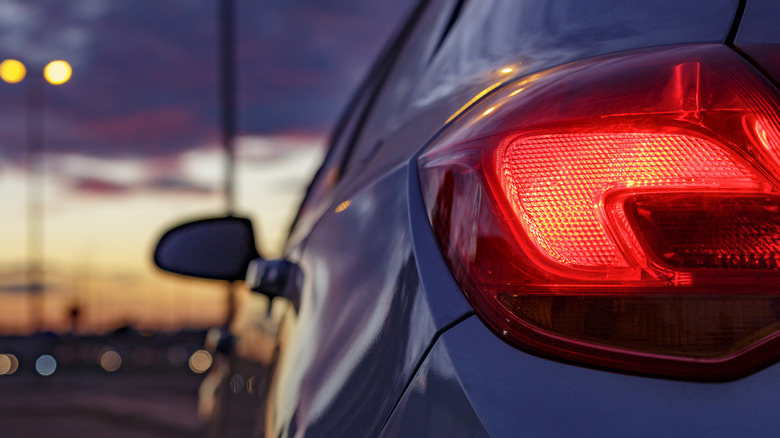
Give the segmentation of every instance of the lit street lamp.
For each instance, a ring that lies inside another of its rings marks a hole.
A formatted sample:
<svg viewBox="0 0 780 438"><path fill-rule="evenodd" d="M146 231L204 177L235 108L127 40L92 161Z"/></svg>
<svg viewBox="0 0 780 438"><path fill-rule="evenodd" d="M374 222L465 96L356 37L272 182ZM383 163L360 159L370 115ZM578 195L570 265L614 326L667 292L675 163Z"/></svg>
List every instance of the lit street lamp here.
<svg viewBox="0 0 780 438"><path fill-rule="evenodd" d="M43 167L44 135L44 86L40 78L31 77L25 84L26 104L26 130L25 145L27 172L27 276L29 318L31 327L38 331L42 328L43 314L43 303L42 298L44 273L43 268L43 233L43 193L44 171ZM56 60L48 63L43 70L43 77L48 84L57 85L65 84L70 78L73 71L70 64L62 60ZM8 59L0 63L0 77L3 81L13 84L21 82L26 78L27 70L22 62L12 59Z"/></svg>
<svg viewBox="0 0 780 438"><path fill-rule="evenodd" d="M70 78L72 74L72 68L68 62L61 60L55 60L46 65L43 71L44 77L46 81L53 85L60 85L66 83Z"/></svg>
<svg viewBox="0 0 780 438"><path fill-rule="evenodd" d="M6 82L14 84L23 80L26 74L26 67L20 61L13 59L8 59L0 63L0 77Z"/></svg>

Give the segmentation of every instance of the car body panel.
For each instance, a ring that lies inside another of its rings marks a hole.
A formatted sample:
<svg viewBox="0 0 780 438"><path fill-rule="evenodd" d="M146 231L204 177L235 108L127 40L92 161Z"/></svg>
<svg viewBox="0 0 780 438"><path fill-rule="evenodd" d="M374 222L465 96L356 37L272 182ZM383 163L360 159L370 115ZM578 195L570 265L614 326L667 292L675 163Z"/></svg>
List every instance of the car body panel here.
<svg viewBox="0 0 780 438"><path fill-rule="evenodd" d="M310 430L324 436L369 436L378 434L437 330L430 308L422 291L406 203L405 188L408 177L406 168L399 168L334 209L320 221L309 239L300 266L307 273L292 340L283 347L276 384L283 392L278 394L274 421L275 429L294 436L297 430ZM471 311L456 288L451 298L453 303L461 299L460 313ZM364 409L370 410L370 415L355 415Z"/></svg>
<svg viewBox="0 0 780 438"><path fill-rule="evenodd" d="M746 2L745 8L734 43L737 49L745 54L763 70L768 74L777 86L780 80L780 32L777 32L777 23L780 19L780 9L775 1L769 0L751 0Z"/></svg>
<svg viewBox="0 0 780 438"><path fill-rule="evenodd" d="M780 32L777 32L777 24L780 19L780 9L775 1L771 0L747 0L737 34L736 33L735 43L738 47L744 43L780 43Z"/></svg>
<svg viewBox="0 0 780 438"><path fill-rule="evenodd" d="M384 436L426 436L411 423L422 416L426 422L441 424L458 423L454 415L477 417L481 421L450 436L481 436L484 430L491 436L648 436L774 436L780 428L780 417L775 413L780 398L775 387L780 375L780 365L775 365L742 379L720 383L701 383L660 379L622 374L575 366L530 355L508 345L498 338L475 315L444 333L437 341L390 421ZM471 403L472 413L465 412L462 400L451 401L451 395L461 393ZM398 431L413 432L399 435Z"/></svg>
<svg viewBox="0 0 780 438"><path fill-rule="evenodd" d="M646 426L643 417L626 417L648 408L651 421L658 423L682 410L697 420L684 428L692 432L711 408L725 416L727 394L743 389L768 403L771 394L753 386L757 377L720 386L660 380L599 371L531 356L505 343L477 320L451 276L435 242L423 205L416 170L416 155L468 107L503 84L561 64L609 53L666 45L725 42L739 7L736 0L699 1L682 4L675 1L642 2L553 0L543 3L527 0L466 1L457 14L455 1L432 1L415 16L433 23L431 33L409 33L409 45L424 44L425 50L402 45L394 59L395 65L424 65L408 78L402 72L377 72L382 78L369 79L362 92L376 94L356 98L365 120L347 125L333 143L345 159L337 180L304 201L305 218L294 225L287 258L300 264L305 276L299 313L284 322L280 360L273 385L267 436L377 436L390 418L385 434L399 436L406 431L421 431L412 426L424 404L439 403L449 394L452 411L430 407L433 424L453 424L452 416L482 420L471 431L476 435L515 436L520 423L530 435L617 432L628 435ZM755 375L770 381L778 370L774 367ZM663 424L653 424L647 430L670 433ZM686 404L711 396L712 400L700 407ZM749 412L741 407L730 417L732 421ZM764 414L762 426L778 427ZM450 27L440 15L456 15ZM759 400L747 404L759 409ZM493 373L507 373L493 380ZM441 45L429 44L441 37Z"/></svg>
<svg viewBox="0 0 780 438"><path fill-rule="evenodd" d="M463 388L447 350L442 344L447 341L439 340L426 358L381 434L382 437L442 436L451 437L485 437L489 436Z"/></svg>

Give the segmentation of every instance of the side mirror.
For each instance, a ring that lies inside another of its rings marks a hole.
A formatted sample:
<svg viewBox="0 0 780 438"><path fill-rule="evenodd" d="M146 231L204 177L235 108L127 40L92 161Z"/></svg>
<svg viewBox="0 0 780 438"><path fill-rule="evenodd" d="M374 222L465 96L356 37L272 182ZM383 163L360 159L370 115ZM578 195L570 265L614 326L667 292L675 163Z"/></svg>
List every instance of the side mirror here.
<svg viewBox="0 0 780 438"><path fill-rule="evenodd" d="M161 237L154 251L154 263L163 270L183 275L201 278L231 281L244 280L247 272L247 267L252 260L259 258L259 254L256 248L253 228L250 219L238 217L218 217L185 223L169 230Z"/></svg>

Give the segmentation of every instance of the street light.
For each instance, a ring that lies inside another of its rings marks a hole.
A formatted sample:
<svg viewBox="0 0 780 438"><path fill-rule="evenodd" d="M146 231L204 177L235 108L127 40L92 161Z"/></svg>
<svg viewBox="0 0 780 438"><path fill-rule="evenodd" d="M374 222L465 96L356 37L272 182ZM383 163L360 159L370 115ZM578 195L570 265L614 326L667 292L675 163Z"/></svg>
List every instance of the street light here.
<svg viewBox="0 0 780 438"><path fill-rule="evenodd" d="M46 81L53 85L60 85L65 83L71 78L72 70L70 64L62 60L55 60L46 65L43 71L44 77Z"/></svg>
<svg viewBox="0 0 780 438"><path fill-rule="evenodd" d="M43 82L38 78L32 77L25 83L26 99L26 130L25 145L27 168L27 188L27 263L28 305L30 325L37 331L41 329L43 318L43 303L42 298L44 273L43 268L43 181L44 121L44 93ZM62 60L55 60L48 63L43 70L43 77L48 84L59 85L69 82L72 72L70 64ZM26 78L27 69L23 63L14 59L6 59L0 65L0 77L3 81L13 84L21 82ZM41 173L37 179L36 173Z"/></svg>
<svg viewBox="0 0 780 438"><path fill-rule="evenodd" d="M26 67L20 61L13 59L8 59L0 63L0 78L9 83L17 83L23 80L26 74Z"/></svg>

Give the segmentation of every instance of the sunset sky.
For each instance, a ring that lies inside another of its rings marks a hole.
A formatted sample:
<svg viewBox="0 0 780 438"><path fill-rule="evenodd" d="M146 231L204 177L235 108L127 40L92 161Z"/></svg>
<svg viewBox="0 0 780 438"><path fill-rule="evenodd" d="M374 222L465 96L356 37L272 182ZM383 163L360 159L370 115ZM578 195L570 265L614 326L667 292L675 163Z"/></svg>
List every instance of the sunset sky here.
<svg viewBox="0 0 780 438"><path fill-rule="evenodd" d="M100 332L128 323L148 327L174 328L184 325L204 326L222 321L224 309L223 285L183 280L158 272L151 266L150 255L157 237L169 226L190 218L219 214L223 208L224 157L219 146L217 3L211 0L0 0L0 59L16 58L26 64L29 76L19 84L0 83L0 303L0 334L29 331L25 283L28 187L30 163L25 161L26 93L32 87L43 87L45 154L42 173L35 176L44 186L45 329L66 330L68 308L77 302L83 309L83 330ZM237 0L239 138L237 142L237 202L240 210L255 218L262 252L278 256L290 221L310 179L322 158L328 132L369 65L413 1L369 2L362 0ZM40 77L43 66L53 59L65 59L73 65L73 79L61 86L45 85Z"/></svg>

